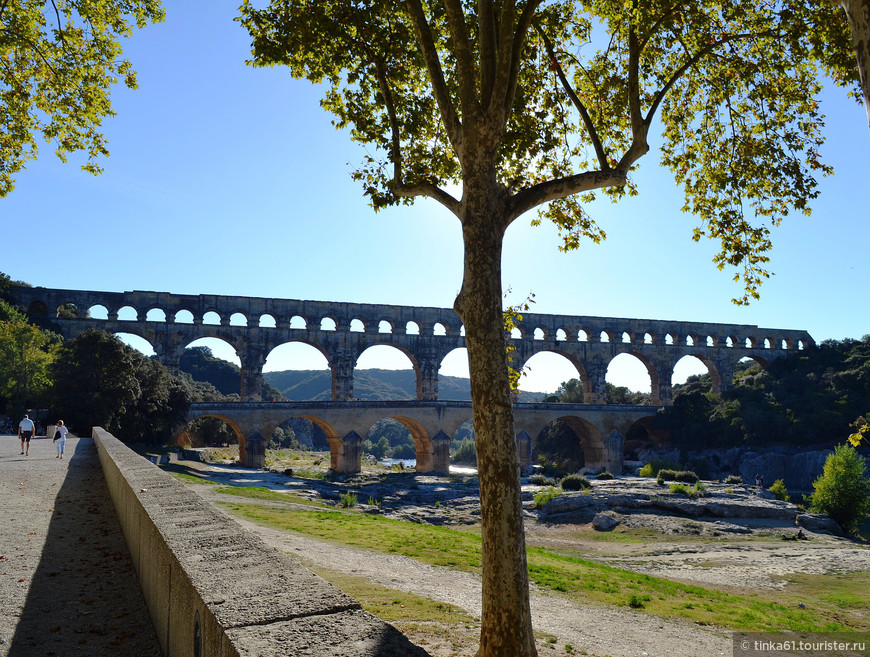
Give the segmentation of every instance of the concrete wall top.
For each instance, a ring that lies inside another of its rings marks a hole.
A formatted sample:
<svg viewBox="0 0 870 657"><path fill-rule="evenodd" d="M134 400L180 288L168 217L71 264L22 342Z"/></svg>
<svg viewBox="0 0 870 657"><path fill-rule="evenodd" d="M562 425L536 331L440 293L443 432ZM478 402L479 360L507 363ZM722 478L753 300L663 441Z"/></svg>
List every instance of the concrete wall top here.
<svg viewBox="0 0 870 657"><path fill-rule="evenodd" d="M362 610L359 603L244 528L102 429L93 429L109 489L133 557L147 602L166 656L195 655L195 627L200 624L204 648L198 653L229 657L244 655L275 656L291 654L328 657L339 654L349 657L424 657L428 653L411 643L393 627Z"/></svg>

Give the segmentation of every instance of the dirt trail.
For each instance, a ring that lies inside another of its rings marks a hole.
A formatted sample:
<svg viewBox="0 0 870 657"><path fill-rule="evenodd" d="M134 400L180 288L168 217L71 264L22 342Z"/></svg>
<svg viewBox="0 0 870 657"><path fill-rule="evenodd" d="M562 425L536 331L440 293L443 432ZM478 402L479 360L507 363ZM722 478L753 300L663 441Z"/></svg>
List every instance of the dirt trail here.
<svg viewBox="0 0 870 657"><path fill-rule="evenodd" d="M570 644L581 654L621 657L712 657L732 655L731 633L684 622L666 620L638 612L578 605L555 595L547 595L533 588L531 602L534 628L557 637L556 646ZM236 521L263 537L266 542L298 558L311 566L363 577L381 586L409 592L460 607L475 617L480 617L480 578L473 575L439 567L428 566L409 558L372 552L316 540L296 534L263 527L252 522L232 516ZM210 486L194 486L195 491L213 501L223 498Z"/></svg>

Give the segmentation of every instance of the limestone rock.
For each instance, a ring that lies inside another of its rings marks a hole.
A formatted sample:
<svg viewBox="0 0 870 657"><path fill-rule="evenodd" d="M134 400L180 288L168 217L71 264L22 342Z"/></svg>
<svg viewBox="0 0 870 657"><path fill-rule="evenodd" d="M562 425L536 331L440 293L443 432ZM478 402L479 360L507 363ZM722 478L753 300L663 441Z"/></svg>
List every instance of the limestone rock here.
<svg viewBox="0 0 870 657"><path fill-rule="evenodd" d="M592 522L594 529L601 531L610 531L615 527L621 523L621 517L613 511L606 511L608 512L597 513Z"/></svg>

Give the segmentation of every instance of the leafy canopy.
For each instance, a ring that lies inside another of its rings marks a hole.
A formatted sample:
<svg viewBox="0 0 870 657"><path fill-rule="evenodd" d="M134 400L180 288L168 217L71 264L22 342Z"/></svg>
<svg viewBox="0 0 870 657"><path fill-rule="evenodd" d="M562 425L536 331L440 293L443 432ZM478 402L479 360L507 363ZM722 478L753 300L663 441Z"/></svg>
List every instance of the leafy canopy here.
<svg viewBox="0 0 870 657"><path fill-rule="evenodd" d="M606 235L583 208L599 189L614 199L635 191L630 175L640 157L650 150L650 129L662 130L661 159L685 191L685 210L699 217L694 239L704 236L720 241L716 266L730 269L745 288L740 304L756 296L767 271L770 229L791 211L809 212L808 202L818 194L816 177L831 171L819 158L823 121L817 100L820 72L830 73L840 85L856 85L856 73L845 16L828 4L798 0L747 2L726 0L698 3L616 0L438 1L404 0L273 0L263 10L244 0L240 20L252 35L253 66L287 65L294 76L325 85L322 105L367 151L355 175L375 209L431 196L461 217L462 203L448 191L466 185L482 160L493 163L498 186L509 199L504 226L533 207L560 228L563 250L578 248L582 236L598 241Z"/></svg>
<svg viewBox="0 0 870 657"><path fill-rule="evenodd" d="M160 0L0 0L0 199L14 189L15 177L28 160L36 160L40 138L54 145L57 156L65 162L68 155L81 150L88 155L83 169L96 175L102 171L95 160L108 155L107 143L100 130L103 118L114 115L109 98L110 87L121 77L129 88L136 88L136 77L129 61L122 58L121 38L130 36L134 27L142 28L149 22L160 22L164 15Z"/></svg>
<svg viewBox="0 0 870 657"><path fill-rule="evenodd" d="M823 470L823 474L813 482L814 491L811 497L811 511L819 513L825 513L840 524L844 529L853 530L870 514L870 479L867 475L865 459L850 445L838 445L833 453L827 457Z"/></svg>

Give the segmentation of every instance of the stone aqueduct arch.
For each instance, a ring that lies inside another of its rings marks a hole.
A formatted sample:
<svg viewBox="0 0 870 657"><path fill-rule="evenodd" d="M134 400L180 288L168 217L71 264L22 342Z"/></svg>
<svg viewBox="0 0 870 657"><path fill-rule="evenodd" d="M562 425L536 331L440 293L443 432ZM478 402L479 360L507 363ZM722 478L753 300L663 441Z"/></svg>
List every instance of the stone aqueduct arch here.
<svg viewBox="0 0 870 657"><path fill-rule="evenodd" d="M353 400L353 371L358 358L369 347L380 345L396 347L409 357L417 378L417 401L438 402L438 372L444 358L454 349L466 347L461 320L453 309L212 295L184 295L149 291L111 292L12 286L11 293L31 316L52 320L63 337L70 338L89 328L139 335L153 346L159 362L176 371L185 347L198 338L213 337L232 345L241 360L240 398L244 402L260 402L264 361L273 349L288 342L303 342L316 348L326 357L332 374L332 398L335 403ZM805 330L764 329L753 325L741 325L524 313L511 340L514 346L514 366L520 368L539 352L555 352L573 363L584 386L584 404L604 404L607 367L613 358L627 352L644 363L651 379L651 405L672 404L671 378L675 364L686 355L700 359L710 371L715 393L730 387L736 364L747 356L766 366L770 361L815 343ZM346 434L330 428L333 459L341 469L353 468L355 429ZM413 424L414 418L396 415L410 430L424 464L443 460L428 433ZM602 463L609 458L599 444L586 457ZM108 311L106 320L89 316L89 310L100 305ZM521 446L530 434L518 419L517 431ZM133 309L136 319L119 319L120 309ZM228 408L211 412L235 421ZM175 321L180 313L192 315L192 323ZM216 313L219 324L204 322L207 313ZM235 424L241 436L253 422ZM230 317L244 318L246 325L230 324ZM160 320L147 319L149 314L161 316ZM322 328L331 321L335 328ZM317 422L327 422L316 413Z"/></svg>
<svg viewBox="0 0 870 657"><path fill-rule="evenodd" d="M330 447L332 469L337 472L357 472L360 468L362 439L375 423L385 418L395 419L408 428L416 448L417 470L421 472L447 472L449 468L449 448L452 437L463 423L472 418L472 403L465 401L358 401L354 402L278 402L196 403L191 405L188 418L213 417L226 421L239 438L240 454L244 455L247 439L255 432L268 437L276 427L293 418L305 418L317 424L325 433ZM659 407L603 405L527 403L514 405L518 452L521 466L531 466L533 436L537 436L547 425L556 420L562 420L574 429L580 440L588 467L622 472L623 440L633 426L656 413Z"/></svg>

